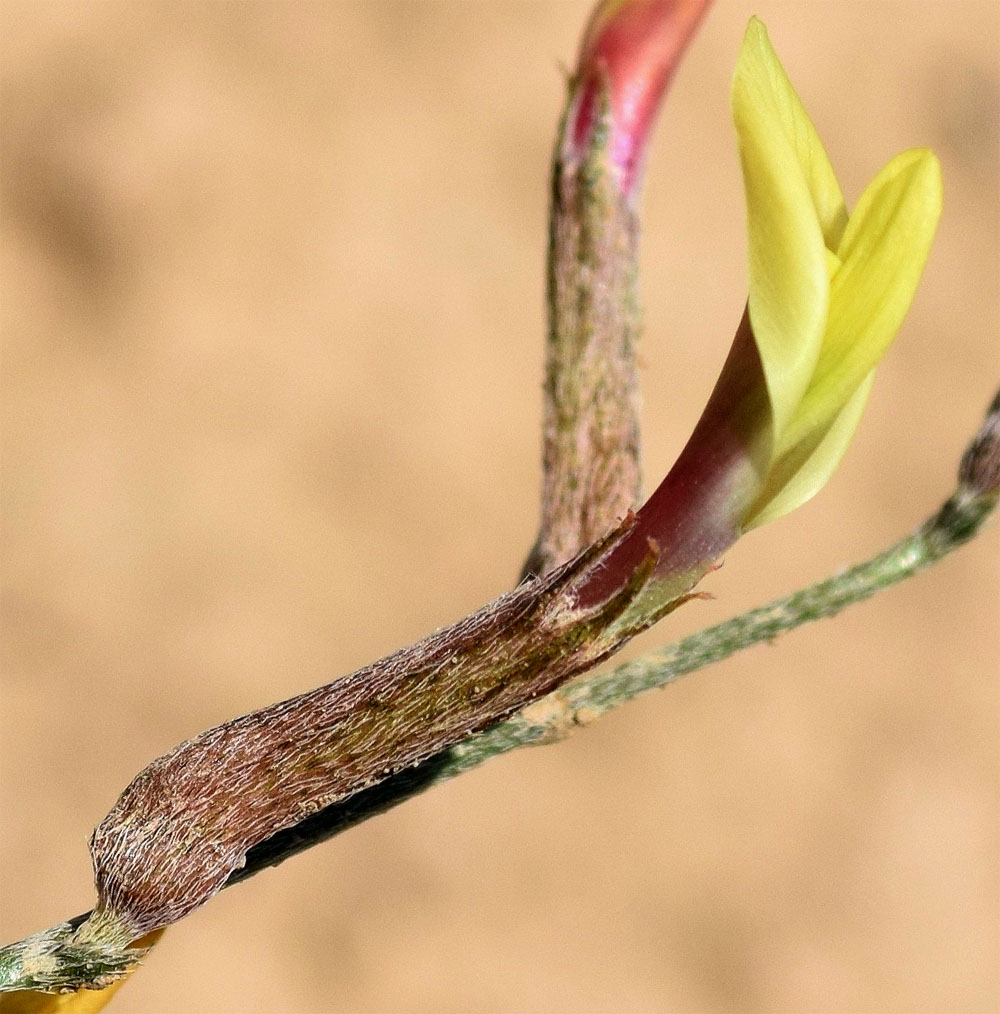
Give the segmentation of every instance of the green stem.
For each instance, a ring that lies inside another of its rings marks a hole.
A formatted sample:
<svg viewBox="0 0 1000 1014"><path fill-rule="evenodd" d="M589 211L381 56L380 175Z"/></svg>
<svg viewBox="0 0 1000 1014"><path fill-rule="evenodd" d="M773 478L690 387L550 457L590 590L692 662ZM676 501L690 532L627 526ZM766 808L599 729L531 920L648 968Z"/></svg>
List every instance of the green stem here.
<svg viewBox="0 0 1000 1014"><path fill-rule="evenodd" d="M560 739L576 726L588 724L614 708L646 692L666 686L685 675L722 660L739 651L784 633L810 621L829 617L895 583L911 577L974 537L997 503L997 492L979 493L961 486L933 517L912 534L871 559L830 578L690 636L666 648L622 664L606 672L580 678L507 721L450 749L450 760L439 769L435 783L468 771L489 759L520 747Z"/></svg>

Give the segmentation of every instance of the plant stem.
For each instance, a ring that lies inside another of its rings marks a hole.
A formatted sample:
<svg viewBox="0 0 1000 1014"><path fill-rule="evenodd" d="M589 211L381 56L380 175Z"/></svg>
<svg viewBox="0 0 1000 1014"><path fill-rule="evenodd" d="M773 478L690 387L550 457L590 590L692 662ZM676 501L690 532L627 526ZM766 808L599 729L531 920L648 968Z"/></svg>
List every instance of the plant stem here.
<svg viewBox="0 0 1000 1014"><path fill-rule="evenodd" d="M810 621L831 616L928 567L975 536L997 503L997 462L1000 457L1000 393L962 459L958 488L936 513L911 534L869 560L790 595L692 635L672 645L606 671L580 677L486 731L473 736L377 786L339 803L258 845L248 853L246 865L231 876L226 887L400 803L406 799L516 748L553 742L645 692L663 687L685 675L724 659L738 651L777 636Z"/></svg>
<svg viewBox="0 0 1000 1014"><path fill-rule="evenodd" d="M926 568L974 537L998 502L996 493L979 494L962 487L919 529L880 554L837 575L690 636L666 648L619 665L609 671L580 678L503 723L450 749L450 760L440 767L434 783L456 776L494 757L522 746L537 744L563 737L576 726L587 724L643 693L666 686L685 675L722 660L739 651L789 631L809 621L829 617Z"/></svg>
<svg viewBox="0 0 1000 1014"><path fill-rule="evenodd" d="M996 397L985 423L963 457L957 491L920 528L877 556L830 578L686 638L669 647L601 673L576 680L498 724L371 788L329 807L252 848L243 867L228 878L228 887L383 811L428 788L466 772L495 757L521 747L552 742L632 699L762 641L768 641L806 622L827 617L921 571L973 538L996 506L1000 476L1000 395ZM95 982L94 956L70 945L74 929L87 917L83 916L0 950L0 991L51 987L52 978L63 988ZM122 946L99 955L110 982L136 963L143 951Z"/></svg>

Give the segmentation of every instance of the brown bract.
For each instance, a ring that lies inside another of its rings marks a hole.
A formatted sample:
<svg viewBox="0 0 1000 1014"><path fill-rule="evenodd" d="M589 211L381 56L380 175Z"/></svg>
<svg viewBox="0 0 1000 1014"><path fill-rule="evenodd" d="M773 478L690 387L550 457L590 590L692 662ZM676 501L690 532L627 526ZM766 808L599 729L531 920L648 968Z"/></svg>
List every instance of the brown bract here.
<svg viewBox="0 0 1000 1014"><path fill-rule="evenodd" d="M541 578L530 580L459 622L332 683L212 728L153 762L135 778L94 833L91 844L99 902L93 914L77 931L76 943L97 942L113 931L128 939L177 921L208 900L243 863L249 848L322 809L417 764L476 731L483 730L609 656L634 635L680 604L684 594L660 602L647 586L657 561L653 552L621 580L614 593L596 606L580 608L574 588L602 563L634 522L630 516L618 529L567 564Z"/></svg>

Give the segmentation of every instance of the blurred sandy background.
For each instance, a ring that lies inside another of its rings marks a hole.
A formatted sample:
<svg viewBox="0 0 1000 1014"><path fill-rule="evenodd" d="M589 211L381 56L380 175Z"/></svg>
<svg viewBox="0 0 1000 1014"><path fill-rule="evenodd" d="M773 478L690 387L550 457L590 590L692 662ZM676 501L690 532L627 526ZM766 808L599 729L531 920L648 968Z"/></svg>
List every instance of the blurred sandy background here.
<svg viewBox="0 0 1000 1014"><path fill-rule="evenodd" d="M2 420L3 524L2 929L9 941L91 907L87 836L135 771L179 741L226 718L326 681L464 614L511 585L537 522L544 229L549 144L587 4L52 3L34 0L3 4ZM873 602L696 676L553 747L504 758L219 897L167 937L112 1009L126 1012L604 1012L995 1011L998 1007L997 527L977 544ZM718 599L686 607L642 641L650 648L867 556L920 521L950 490L956 461L999 379L998 8L992 3L801 3L719 0L675 85L651 153L645 199L645 436L648 479L661 476L693 424L727 348L745 291L741 187L727 107L728 82L747 16L760 13L823 134L851 201L892 153L929 143L944 161L947 209L925 281L900 341L883 367L861 435L837 478L815 503L739 545L706 584Z"/></svg>

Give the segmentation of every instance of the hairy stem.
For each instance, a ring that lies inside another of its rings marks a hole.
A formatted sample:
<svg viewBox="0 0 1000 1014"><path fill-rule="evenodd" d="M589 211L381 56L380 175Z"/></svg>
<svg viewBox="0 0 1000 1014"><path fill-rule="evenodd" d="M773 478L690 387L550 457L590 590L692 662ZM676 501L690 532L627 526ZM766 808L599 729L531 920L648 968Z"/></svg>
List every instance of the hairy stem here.
<svg viewBox="0 0 1000 1014"><path fill-rule="evenodd" d="M557 141L553 170L547 276L548 326L544 391L542 508L538 537L522 573L541 575L569 559L610 528L640 501L638 390L635 352L641 320L637 293L638 217L609 164L610 112L604 94L589 143L580 158L566 159L563 153L566 116Z"/></svg>
<svg viewBox="0 0 1000 1014"><path fill-rule="evenodd" d="M743 649L770 640L807 622L836 615L839 611L921 571L974 537L996 505L997 495L979 495L960 489L919 529L879 555L844 572L686 638L666 648L619 665L608 672L578 679L502 724L451 749L451 762L441 767L435 782L451 778L511 749L561 738L575 726L587 724L644 692L661 688L685 675L722 660Z"/></svg>
<svg viewBox="0 0 1000 1014"><path fill-rule="evenodd" d="M640 502L639 390L636 357L641 325L638 279L639 218L637 209L643 157L659 105L710 0L644 0L627 4L599 3L584 38L556 140L552 169L547 270L548 327L543 405L543 472L540 532L522 573L540 575L563 563L604 534Z"/></svg>
<svg viewBox="0 0 1000 1014"><path fill-rule="evenodd" d="M829 616L923 570L974 537L997 504L1000 480L1000 393L962 460L958 489L920 528L877 556L828 579L688 637L667 648L600 673L574 681L490 729L466 739L413 768L323 810L250 849L244 866L228 878L227 887L392 807L418 793L516 748L553 742L629 700L763 641L768 641L806 622ZM0 991L77 986L116 979L140 958L143 951L122 946L100 955L100 967L95 970L95 956L72 946L73 932L87 917L81 917L0 950Z"/></svg>

